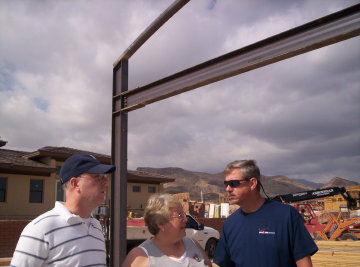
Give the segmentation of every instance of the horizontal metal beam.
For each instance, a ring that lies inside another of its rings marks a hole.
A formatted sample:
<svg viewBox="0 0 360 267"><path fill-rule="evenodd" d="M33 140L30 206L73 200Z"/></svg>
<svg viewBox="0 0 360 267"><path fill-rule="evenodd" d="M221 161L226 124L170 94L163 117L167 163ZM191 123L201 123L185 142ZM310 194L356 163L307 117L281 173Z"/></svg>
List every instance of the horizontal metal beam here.
<svg viewBox="0 0 360 267"><path fill-rule="evenodd" d="M143 33L138 36L138 37L124 52L115 62L113 65L115 69L122 59L129 59L147 40L167 21L178 11L191 0L177 0L166 9L160 16L145 29Z"/></svg>
<svg viewBox="0 0 360 267"><path fill-rule="evenodd" d="M125 104L123 108L113 112L115 113L122 111L127 112L138 109L146 105L181 93L227 78L258 68L292 57L329 45L360 35L360 3L351 7L329 15L263 40L248 46L234 51L177 73L144 86L121 93L114 96L115 100L125 97Z"/></svg>

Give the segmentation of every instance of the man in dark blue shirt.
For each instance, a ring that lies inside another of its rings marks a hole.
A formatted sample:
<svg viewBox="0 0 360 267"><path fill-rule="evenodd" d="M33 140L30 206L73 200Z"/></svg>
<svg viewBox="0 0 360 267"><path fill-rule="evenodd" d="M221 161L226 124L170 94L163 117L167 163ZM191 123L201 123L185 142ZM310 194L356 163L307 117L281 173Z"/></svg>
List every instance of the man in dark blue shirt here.
<svg viewBox="0 0 360 267"><path fill-rule="evenodd" d="M221 236L216 249L214 260L215 263L222 267L234 266L255 267L312 267L311 257L318 249L304 225L301 216L292 206L273 201L264 199L260 193L261 182L260 181L260 171L254 160L242 160L229 163L225 170L225 184L230 203L240 205L240 208L230 216L224 223Z"/></svg>

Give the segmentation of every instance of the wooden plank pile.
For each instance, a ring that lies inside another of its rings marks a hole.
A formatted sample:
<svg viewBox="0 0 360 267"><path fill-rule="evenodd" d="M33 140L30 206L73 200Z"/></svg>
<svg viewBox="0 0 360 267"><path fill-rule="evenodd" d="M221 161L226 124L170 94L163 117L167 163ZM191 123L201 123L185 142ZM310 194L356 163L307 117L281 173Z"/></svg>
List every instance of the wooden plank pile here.
<svg viewBox="0 0 360 267"><path fill-rule="evenodd" d="M313 267L344 267L359 266L360 260L360 241L315 241L319 248L319 251L312 257Z"/></svg>

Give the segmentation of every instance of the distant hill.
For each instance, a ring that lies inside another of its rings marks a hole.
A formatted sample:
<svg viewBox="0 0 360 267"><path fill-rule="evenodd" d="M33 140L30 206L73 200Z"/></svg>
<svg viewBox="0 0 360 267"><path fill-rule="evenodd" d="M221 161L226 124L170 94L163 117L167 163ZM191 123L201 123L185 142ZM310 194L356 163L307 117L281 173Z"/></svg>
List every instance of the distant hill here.
<svg viewBox="0 0 360 267"><path fill-rule="evenodd" d="M280 175L276 176L262 176L262 183L267 194L271 197L271 196L275 196L281 194L293 193L298 192L315 189L313 187L302 184L295 181L285 176L281 176Z"/></svg>
<svg viewBox="0 0 360 267"><path fill-rule="evenodd" d="M301 184L302 184L315 188L320 188L325 184L321 183L317 183L313 182L303 179L292 179L295 181Z"/></svg>
<svg viewBox="0 0 360 267"><path fill-rule="evenodd" d="M330 181L324 184L321 188L332 187L345 187L350 186L359 185L359 183L353 181L347 180L343 178L337 177L333 177Z"/></svg>
<svg viewBox="0 0 360 267"><path fill-rule="evenodd" d="M165 192L173 194L185 192L189 192L192 200L201 200L201 192L203 193L203 197L204 201L218 201L218 193L224 193L223 180L223 174L211 174L200 172L194 172L175 167L161 168L149 168L141 167L136 169L145 172L163 175L168 177L177 179L172 183L168 183L164 185Z"/></svg>
<svg viewBox="0 0 360 267"><path fill-rule="evenodd" d="M212 174L201 172L195 172L176 167L160 168L140 167L136 170L167 176L171 178L175 178L175 182L165 184L164 186L165 192L173 194L176 193L189 192L191 199L197 201L201 200L201 193L202 191L204 201L218 201L218 193L225 193L223 182L224 177L222 173ZM337 177L332 178L330 181L324 184L320 184L309 182L305 180L294 180L287 177L278 175L279 176L262 176L262 183L266 192L270 197L275 195L292 193L315 189L321 187L321 188L337 186L341 187L346 186L357 185L358 183Z"/></svg>

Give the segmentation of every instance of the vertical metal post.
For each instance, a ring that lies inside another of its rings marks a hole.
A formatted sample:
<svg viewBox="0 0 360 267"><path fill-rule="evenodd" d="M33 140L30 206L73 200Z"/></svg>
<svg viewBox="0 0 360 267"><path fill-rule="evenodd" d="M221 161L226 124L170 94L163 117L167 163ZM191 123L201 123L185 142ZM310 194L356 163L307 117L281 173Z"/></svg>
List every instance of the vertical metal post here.
<svg viewBox="0 0 360 267"><path fill-rule="evenodd" d="M112 110L112 160L114 165L116 165L116 172L112 175L111 186L111 200L110 255L110 266L119 267L125 259L127 246L126 231L127 207L127 146L128 124L128 118L127 111L123 111L127 105L127 96L121 93L128 91L128 60L156 31L159 28L190 0L176 0L173 4L160 15L138 38L125 52L116 62L113 69L113 87Z"/></svg>
<svg viewBox="0 0 360 267"><path fill-rule="evenodd" d="M112 177L111 184L111 212L110 245L110 266L117 267L121 265L126 256L127 241L126 238L127 198L127 145L128 123L128 116L126 112L114 113L115 111L125 107L125 97L113 97L112 108L113 112L112 119L112 160L114 165L116 165L116 170ZM113 96L128 90L128 59L123 59L113 68Z"/></svg>

